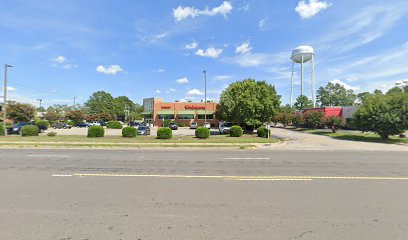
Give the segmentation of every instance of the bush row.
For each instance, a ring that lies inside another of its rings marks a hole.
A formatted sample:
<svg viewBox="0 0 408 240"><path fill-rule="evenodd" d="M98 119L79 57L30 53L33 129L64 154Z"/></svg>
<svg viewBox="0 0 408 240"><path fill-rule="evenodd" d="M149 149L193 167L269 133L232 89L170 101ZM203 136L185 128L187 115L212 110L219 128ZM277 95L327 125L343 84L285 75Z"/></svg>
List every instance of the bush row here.
<svg viewBox="0 0 408 240"><path fill-rule="evenodd" d="M335 116L324 117L324 113L320 111L310 111L305 113L279 113L276 117L276 123L281 123L285 127L288 125L292 125L296 128L301 127L306 127L314 129L322 127L327 126L333 130L334 132L345 124L344 120L341 117Z"/></svg>

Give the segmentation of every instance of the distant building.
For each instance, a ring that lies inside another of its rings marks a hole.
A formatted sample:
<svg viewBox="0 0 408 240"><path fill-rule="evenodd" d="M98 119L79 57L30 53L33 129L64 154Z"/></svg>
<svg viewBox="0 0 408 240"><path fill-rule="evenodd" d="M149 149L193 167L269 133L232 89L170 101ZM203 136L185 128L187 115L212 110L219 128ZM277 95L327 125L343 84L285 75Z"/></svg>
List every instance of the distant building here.
<svg viewBox="0 0 408 240"><path fill-rule="evenodd" d="M205 112L207 116L206 118L208 123L217 124L218 122L215 118L215 111L218 104L214 102L210 101L204 102L181 102L177 101L173 102L163 102L163 99L159 98L147 98L143 100L144 111L141 113L144 117L145 124L152 124L155 126L163 126L163 120L168 120L178 122L182 122L188 126L193 122L198 122L199 124L203 124L205 120Z"/></svg>

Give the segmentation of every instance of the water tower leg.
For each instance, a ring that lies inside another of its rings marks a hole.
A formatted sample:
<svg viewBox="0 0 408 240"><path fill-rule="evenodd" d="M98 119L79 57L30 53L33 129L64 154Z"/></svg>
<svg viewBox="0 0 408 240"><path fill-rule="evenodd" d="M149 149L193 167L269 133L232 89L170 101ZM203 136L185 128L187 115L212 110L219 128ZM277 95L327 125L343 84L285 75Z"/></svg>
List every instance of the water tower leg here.
<svg viewBox="0 0 408 240"><path fill-rule="evenodd" d="M294 83L293 85L294 70L294 62L292 62L292 68L291 79L291 83L290 98L290 106L293 107L293 87Z"/></svg>
<svg viewBox="0 0 408 240"><path fill-rule="evenodd" d="M316 105L316 97L315 82L314 65L314 54L312 54L311 65L311 74L312 82L311 80L312 86L312 96L313 106L315 109Z"/></svg>
<svg viewBox="0 0 408 240"><path fill-rule="evenodd" d="M302 53L301 58L301 95L303 95L303 64L304 58L302 57L304 57Z"/></svg>

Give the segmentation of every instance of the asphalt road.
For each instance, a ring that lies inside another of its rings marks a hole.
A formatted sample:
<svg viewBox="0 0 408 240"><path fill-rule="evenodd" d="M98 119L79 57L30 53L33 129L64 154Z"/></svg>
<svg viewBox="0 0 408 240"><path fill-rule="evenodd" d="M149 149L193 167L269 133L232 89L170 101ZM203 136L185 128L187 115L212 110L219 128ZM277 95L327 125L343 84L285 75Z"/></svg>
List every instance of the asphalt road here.
<svg viewBox="0 0 408 240"><path fill-rule="evenodd" d="M90 239L175 239L179 240L188 239L348 239L408 239L408 160L406 152L354 151L338 151L188 150L56 150L0 149L0 239L83 240Z"/></svg>

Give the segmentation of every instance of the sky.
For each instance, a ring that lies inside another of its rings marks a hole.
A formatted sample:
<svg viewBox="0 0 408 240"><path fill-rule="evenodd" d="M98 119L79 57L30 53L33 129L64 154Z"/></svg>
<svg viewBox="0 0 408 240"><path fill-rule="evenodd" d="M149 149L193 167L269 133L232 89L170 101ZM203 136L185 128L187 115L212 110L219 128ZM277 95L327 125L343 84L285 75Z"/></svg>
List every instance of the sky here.
<svg viewBox="0 0 408 240"><path fill-rule="evenodd" d="M74 96L77 103L84 103L92 93L101 90L111 93L114 97L126 96L141 105L143 98L159 97L167 101L201 101L204 97L204 68L207 73L207 98L217 101L221 93L229 84L248 78L266 81L275 86L284 103L290 102L291 51L299 45L311 45L315 52L315 69L316 87L324 86L329 82L338 83L357 92L383 90L393 87L396 81L408 78L408 1L404 0L304 0L271 1L267 0L196 1L140 0L105 1L89 0L44 0L40 1L22 0L0 1L0 63L10 64L8 89L9 99L38 105L38 99L42 99L42 105L65 104L72 105ZM305 95L311 96L310 63L305 63ZM300 66L295 64L295 96L299 94L299 76Z"/></svg>

